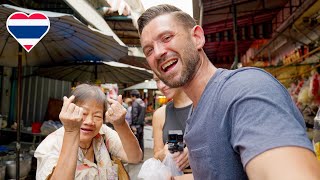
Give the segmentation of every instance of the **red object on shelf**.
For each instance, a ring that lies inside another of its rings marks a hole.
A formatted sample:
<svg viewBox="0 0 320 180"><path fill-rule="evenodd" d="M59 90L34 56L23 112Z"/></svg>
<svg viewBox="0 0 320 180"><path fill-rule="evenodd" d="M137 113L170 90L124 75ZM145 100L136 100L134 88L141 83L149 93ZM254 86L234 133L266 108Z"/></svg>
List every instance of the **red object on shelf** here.
<svg viewBox="0 0 320 180"><path fill-rule="evenodd" d="M32 123L32 133L40 133L41 131L41 125L43 125L39 122L34 122L36 123Z"/></svg>

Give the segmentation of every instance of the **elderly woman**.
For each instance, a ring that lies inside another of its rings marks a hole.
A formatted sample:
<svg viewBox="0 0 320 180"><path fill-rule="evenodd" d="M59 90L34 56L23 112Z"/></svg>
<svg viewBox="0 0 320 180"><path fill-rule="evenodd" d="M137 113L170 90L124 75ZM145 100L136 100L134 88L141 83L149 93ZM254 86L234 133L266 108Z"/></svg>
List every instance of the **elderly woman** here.
<svg viewBox="0 0 320 180"><path fill-rule="evenodd" d="M107 100L104 94L99 87L86 84L81 84L74 89L71 98L63 97L63 105L59 117L64 126L49 135L38 147L35 153L37 160L37 170L36 179L111 179L114 174L114 167L110 158L110 154L130 163L137 163L141 160L142 152L136 139L125 120L126 109L121 105L123 97L119 96L117 101L110 99ZM102 123L106 120L114 125L116 132ZM110 104L106 111L106 101Z"/></svg>

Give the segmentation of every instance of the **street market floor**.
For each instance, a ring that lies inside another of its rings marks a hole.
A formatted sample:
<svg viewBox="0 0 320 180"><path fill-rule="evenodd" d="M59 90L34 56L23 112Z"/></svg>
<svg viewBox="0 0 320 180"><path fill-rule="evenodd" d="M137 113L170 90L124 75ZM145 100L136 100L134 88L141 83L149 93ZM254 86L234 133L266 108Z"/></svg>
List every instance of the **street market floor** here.
<svg viewBox="0 0 320 180"><path fill-rule="evenodd" d="M139 172L144 161L146 161L148 159L153 157L153 149L147 148L145 148L144 154L144 158L143 162L133 165L135 164L129 164L126 166L127 172L128 172L131 179L132 180L139 180L139 178L137 178Z"/></svg>

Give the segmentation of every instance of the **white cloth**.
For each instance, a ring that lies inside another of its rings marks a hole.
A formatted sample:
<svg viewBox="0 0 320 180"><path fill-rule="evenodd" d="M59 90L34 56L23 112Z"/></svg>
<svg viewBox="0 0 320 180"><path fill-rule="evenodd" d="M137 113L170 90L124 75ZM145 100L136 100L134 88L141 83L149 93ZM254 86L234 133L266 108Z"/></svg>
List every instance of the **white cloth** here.
<svg viewBox="0 0 320 180"><path fill-rule="evenodd" d="M75 175L75 179L87 179L91 180L100 179L112 179L114 171L112 167L112 162L109 155L109 151L113 155L121 159L125 159L121 155L123 151L123 147L120 139L116 131L113 130L106 125L102 125L98 135L93 139L93 145L95 157L97 164L90 161L85 158L80 148L78 150L78 155L76 171ZM34 155L37 159L37 168L36 179L39 180L47 179L47 178L52 172L57 163L60 154L63 141L64 132L64 128L62 127L49 135L43 140L36 150ZM105 135L106 139L105 143L102 135Z"/></svg>

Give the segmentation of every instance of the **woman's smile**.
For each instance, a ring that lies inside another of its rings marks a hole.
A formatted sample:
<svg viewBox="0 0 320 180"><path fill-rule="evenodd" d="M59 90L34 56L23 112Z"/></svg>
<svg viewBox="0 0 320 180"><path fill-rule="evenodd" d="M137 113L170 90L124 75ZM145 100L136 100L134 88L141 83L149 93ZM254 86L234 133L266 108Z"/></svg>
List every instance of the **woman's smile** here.
<svg viewBox="0 0 320 180"><path fill-rule="evenodd" d="M81 133L86 134L90 134L91 133L95 131L91 128L81 128Z"/></svg>

